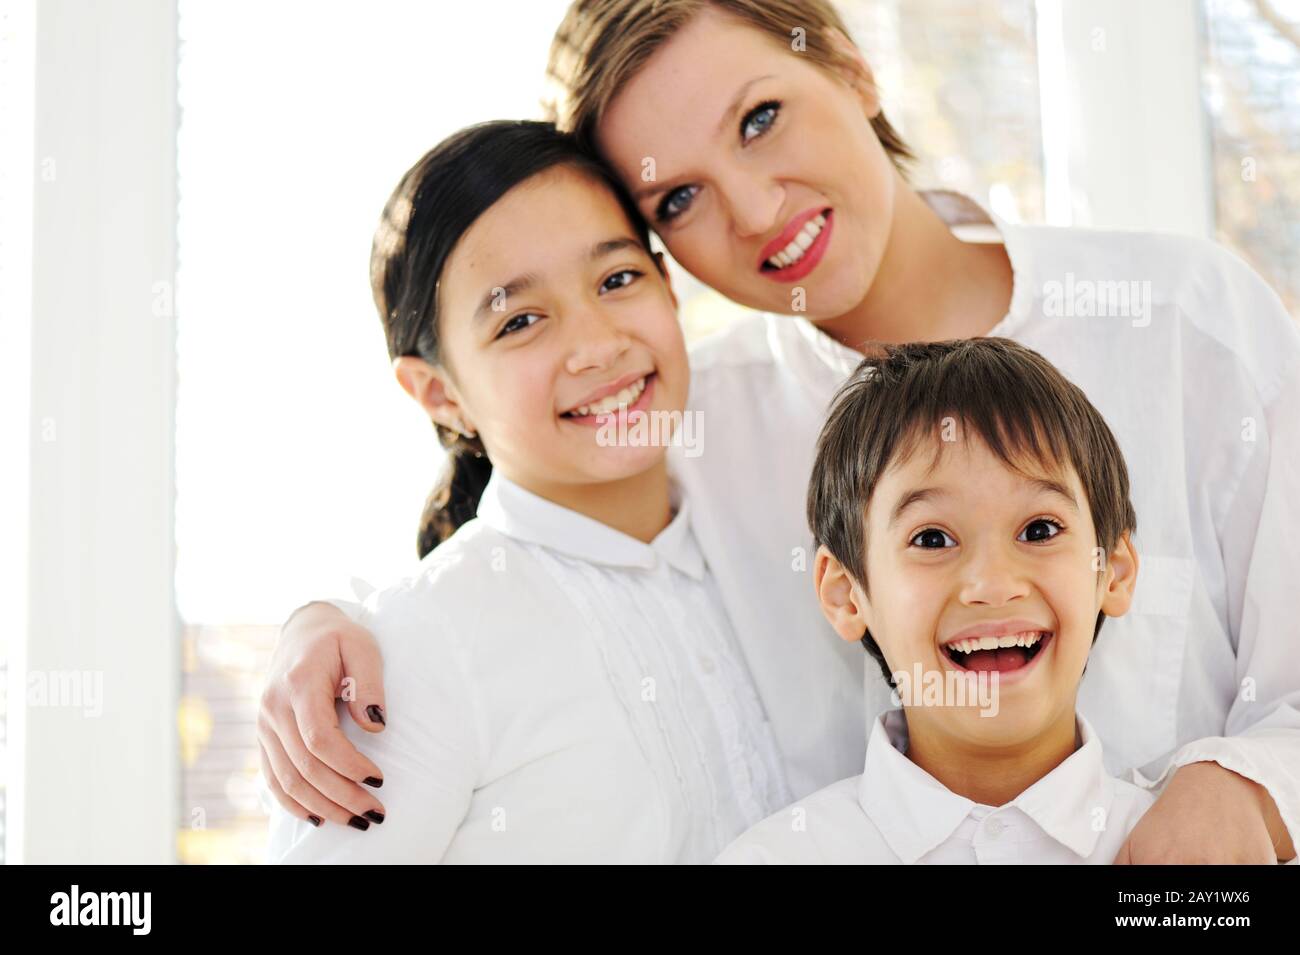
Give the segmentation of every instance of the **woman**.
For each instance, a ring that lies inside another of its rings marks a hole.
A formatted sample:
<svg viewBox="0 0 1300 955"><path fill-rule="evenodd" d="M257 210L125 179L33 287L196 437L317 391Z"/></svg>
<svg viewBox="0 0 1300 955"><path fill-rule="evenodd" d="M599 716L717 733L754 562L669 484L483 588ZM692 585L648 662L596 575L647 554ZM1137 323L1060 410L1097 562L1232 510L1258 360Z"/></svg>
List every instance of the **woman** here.
<svg viewBox="0 0 1300 955"><path fill-rule="evenodd" d="M692 274L740 303L763 311L692 352L691 406L705 415L704 454L674 464L696 507L696 530L780 745L796 798L861 770L864 723L888 704L863 682L862 662L820 622L807 572L809 539L800 508L817 433L831 395L859 358L855 343L996 335L1014 338L1047 356L1083 389L1115 429L1133 473L1134 504L1144 516L1142 596L1133 612L1099 645L1080 693L1080 709L1106 739L1115 771L1164 788L1119 855L1134 861L1266 861L1293 856L1300 820L1300 659L1296 651L1297 602L1285 575L1300 563L1300 549L1286 528L1300 525L1300 421L1300 337L1274 294L1247 267L1210 243L1179 238L996 225L996 242L961 242L950 229L977 213L926 201L900 174L907 151L884 121L869 68L826 3L777 0L578 0L558 32L551 68L564 93L559 118L600 150L628 187L675 259ZM369 732L382 730L381 663L371 640L333 609L316 603L287 623L258 719L264 749L285 748L297 768L282 781L312 787L343 807L372 798L354 782L381 773L334 731L333 696L345 673L358 681L352 716Z"/></svg>

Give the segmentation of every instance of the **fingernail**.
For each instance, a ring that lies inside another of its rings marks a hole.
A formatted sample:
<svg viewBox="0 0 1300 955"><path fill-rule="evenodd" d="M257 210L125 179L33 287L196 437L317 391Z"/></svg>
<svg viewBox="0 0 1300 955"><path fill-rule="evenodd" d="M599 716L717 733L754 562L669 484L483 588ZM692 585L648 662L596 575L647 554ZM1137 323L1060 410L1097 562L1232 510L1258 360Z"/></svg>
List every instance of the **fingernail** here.
<svg viewBox="0 0 1300 955"><path fill-rule="evenodd" d="M382 708L373 704L366 707L365 711L368 718L372 721L386 726L386 722L384 716Z"/></svg>
<svg viewBox="0 0 1300 955"><path fill-rule="evenodd" d="M356 829L363 831L367 830L370 824L367 820L357 816L353 816L349 821L348 825Z"/></svg>
<svg viewBox="0 0 1300 955"><path fill-rule="evenodd" d="M368 785L374 788L380 788L383 784L383 779L370 776L363 780L364 784Z"/></svg>
<svg viewBox="0 0 1300 955"><path fill-rule="evenodd" d="M312 825L318 827L323 824L323 818L313 815L309 815L308 820Z"/></svg>
<svg viewBox="0 0 1300 955"><path fill-rule="evenodd" d="M378 811L370 810L371 811L366 811L364 815L373 822L377 824L382 824L385 818L384 814Z"/></svg>

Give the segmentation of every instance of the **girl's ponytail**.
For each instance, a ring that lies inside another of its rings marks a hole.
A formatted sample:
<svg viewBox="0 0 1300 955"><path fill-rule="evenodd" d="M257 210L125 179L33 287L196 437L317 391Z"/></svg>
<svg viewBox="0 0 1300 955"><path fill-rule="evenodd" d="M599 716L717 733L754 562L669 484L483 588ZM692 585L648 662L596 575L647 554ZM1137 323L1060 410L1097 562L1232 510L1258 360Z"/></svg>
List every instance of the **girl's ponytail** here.
<svg viewBox="0 0 1300 955"><path fill-rule="evenodd" d="M483 491L492 473L492 464L477 437L471 438L438 427L439 437L449 451L449 461L439 480L427 498L421 518L417 540L418 555L422 559L437 546L451 536L462 525L474 517Z"/></svg>

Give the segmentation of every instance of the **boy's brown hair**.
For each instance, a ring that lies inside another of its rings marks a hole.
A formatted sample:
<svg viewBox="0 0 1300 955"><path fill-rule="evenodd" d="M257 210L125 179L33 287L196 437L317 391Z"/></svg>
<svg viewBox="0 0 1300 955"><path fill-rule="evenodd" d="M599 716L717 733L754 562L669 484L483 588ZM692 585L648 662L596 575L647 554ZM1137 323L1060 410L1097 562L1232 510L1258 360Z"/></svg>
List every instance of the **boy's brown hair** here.
<svg viewBox="0 0 1300 955"><path fill-rule="evenodd" d="M549 119L576 135L586 147L595 151L595 132L609 104L639 72L652 55L705 8L721 11L789 46L799 28L804 45L799 54L827 71L846 67L848 58L832 40L836 32L852 42L843 20L828 0L573 0L553 40L546 74L554 89L546 105ZM887 154L900 170L915 156L881 111L870 123Z"/></svg>
<svg viewBox="0 0 1300 955"><path fill-rule="evenodd" d="M1136 515L1131 503L1128 473L1120 448L1104 419L1083 393L1039 353L1006 338L978 338L953 341L880 346L866 357L837 393L819 438L807 500L807 516L815 547L823 544L868 593L865 522L868 504L880 478L894 462L904 460L947 426L964 440L977 434L1008 467L1022 473L1025 460L1036 460L1052 471L1068 462L1076 471L1088 499L1098 545L1109 555L1125 531L1136 531ZM878 646L868 631L861 640L892 684L890 671ZM934 463L943 452L943 442L934 440ZM1104 618L1099 614L1094 640Z"/></svg>

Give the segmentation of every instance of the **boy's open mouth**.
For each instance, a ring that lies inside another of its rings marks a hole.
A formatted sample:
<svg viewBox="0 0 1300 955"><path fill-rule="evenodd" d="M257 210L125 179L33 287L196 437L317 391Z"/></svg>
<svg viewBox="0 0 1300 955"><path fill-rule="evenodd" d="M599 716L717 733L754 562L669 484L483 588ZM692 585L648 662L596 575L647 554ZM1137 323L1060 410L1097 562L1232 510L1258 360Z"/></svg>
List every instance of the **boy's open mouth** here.
<svg viewBox="0 0 1300 955"><path fill-rule="evenodd" d="M978 637L953 641L942 646L941 650L960 669L972 671L992 671L1007 672L1020 669L1028 664L1051 640L1054 635L1052 631L1024 631L1019 633L995 637Z"/></svg>

